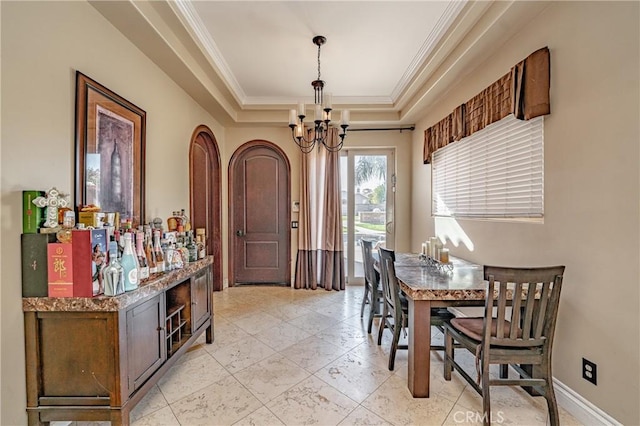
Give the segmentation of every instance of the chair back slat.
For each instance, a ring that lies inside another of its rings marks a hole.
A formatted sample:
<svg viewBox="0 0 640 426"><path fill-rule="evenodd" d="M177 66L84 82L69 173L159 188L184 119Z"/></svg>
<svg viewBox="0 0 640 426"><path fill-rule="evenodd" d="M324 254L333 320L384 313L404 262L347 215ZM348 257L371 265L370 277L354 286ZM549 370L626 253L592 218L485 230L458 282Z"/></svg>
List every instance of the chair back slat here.
<svg viewBox="0 0 640 426"><path fill-rule="evenodd" d="M394 264L393 263L395 260L395 253L393 250L389 250L381 247L377 250L379 250L379 254L380 280L382 284L383 294L386 303L388 303L391 307L395 308L395 300L391 291L389 283L388 274L388 263ZM394 274L395 276L395 269Z"/></svg>
<svg viewBox="0 0 640 426"><path fill-rule="evenodd" d="M484 278L489 282L484 322L490 329L485 328L485 344L512 347L530 347L541 346L551 341L555 327L555 318L557 313L564 266L539 268L512 268L484 266ZM511 315L506 315L508 292L511 292ZM496 308L497 312L493 313L493 302L494 296L497 300Z"/></svg>
<svg viewBox="0 0 640 426"><path fill-rule="evenodd" d="M520 327L521 323L520 318L521 313L522 297L522 292L523 288L522 283L516 282L513 290L512 299L512 305L510 325L509 339L516 339L518 335L522 335L522 330ZM500 283L505 285L506 287L506 283ZM505 292L507 291L505 287Z"/></svg>
<svg viewBox="0 0 640 426"><path fill-rule="evenodd" d="M505 308L507 304L507 293L501 287L498 295L497 312L497 324L504 324L506 310ZM504 336L503 330L502 326L497 328L497 333L496 338L503 338ZM495 281L494 283L494 289L495 287Z"/></svg>
<svg viewBox="0 0 640 426"><path fill-rule="evenodd" d="M388 258L384 260L386 264L389 291L393 300L394 314L394 326L402 326L402 321L401 319L402 313L400 297L400 290L395 271L394 261Z"/></svg>
<svg viewBox="0 0 640 426"><path fill-rule="evenodd" d="M536 337L535 334L532 336L532 322L534 317L535 317L534 313L535 307L534 308L536 291L537 285L529 283L527 286L525 310L525 314L522 320L522 335L527 337Z"/></svg>
<svg viewBox="0 0 640 426"><path fill-rule="evenodd" d="M361 243L363 258L363 265L364 269L365 279L369 285L373 286L377 286L378 284L375 273L374 266L373 262L372 241L363 239L361 239Z"/></svg>
<svg viewBox="0 0 640 426"><path fill-rule="evenodd" d="M536 324L534 332L534 337L539 338L544 334L544 329L545 323L547 319L547 309L549 301L551 290L551 286L549 282L546 282L541 285L539 307L536 311Z"/></svg>

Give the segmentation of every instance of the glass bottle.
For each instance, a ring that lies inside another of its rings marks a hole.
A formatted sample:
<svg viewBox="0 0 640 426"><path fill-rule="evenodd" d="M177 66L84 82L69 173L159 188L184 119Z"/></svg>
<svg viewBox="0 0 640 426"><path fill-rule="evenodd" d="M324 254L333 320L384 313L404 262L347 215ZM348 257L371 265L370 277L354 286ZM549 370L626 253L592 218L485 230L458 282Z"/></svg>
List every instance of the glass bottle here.
<svg viewBox="0 0 640 426"><path fill-rule="evenodd" d="M189 218L185 213L185 209L181 209L180 215L181 217L184 231L187 232L191 231L191 225L189 219Z"/></svg>
<svg viewBox="0 0 640 426"><path fill-rule="evenodd" d="M126 232L123 237L124 241L124 251L120 262L124 273L124 287L125 291L129 291L137 289L139 284L137 260L133 250L133 240L132 242L133 234L130 232Z"/></svg>
<svg viewBox="0 0 640 426"><path fill-rule="evenodd" d="M145 253L149 269L149 275L154 274L158 272L157 267L157 262L153 248L151 232L151 225L144 225L144 241Z"/></svg>
<svg viewBox="0 0 640 426"><path fill-rule="evenodd" d="M184 215L179 211L175 212L177 223L177 227L176 231L179 233L184 233L185 229ZM182 212L184 212L184 209L182 209Z"/></svg>
<svg viewBox="0 0 640 426"><path fill-rule="evenodd" d="M176 231L178 230L179 222L180 218L178 212L173 210L172 215L172 216L167 219L168 230L169 232Z"/></svg>
<svg viewBox="0 0 640 426"><path fill-rule="evenodd" d="M206 257L205 231L205 228L197 228L196 231L196 243L198 251L198 259L202 259Z"/></svg>
<svg viewBox="0 0 640 426"><path fill-rule="evenodd" d="M107 296L115 296L124 292L124 271L122 266L118 260L118 244L114 241L109 242L109 264L102 271L103 280L105 284L104 293Z"/></svg>
<svg viewBox="0 0 640 426"><path fill-rule="evenodd" d="M176 248L174 252L174 269L180 269L186 266L189 260L188 250L182 243L178 242L176 244Z"/></svg>
<svg viewBox="0 0 640 426"><path fill-rule="evenodd" d="M193 233L190 231L186 234L188 235L187 239L187 243L186 247L188 251L188 256L189 262L195 262L198 258L197 247L194 241L193 237Z"/></svg>
<svg viewBox="0 0 640 426"><path fill-rule="evenodd" d="M165 271L165 267L164 254L161 245L160 238L160 234L161 234L159 230L155 230L153 233L153 250L156 262L157 273L161 273Z"/></svg>
<svg viewBox="0 0 640 426"><path fill-rule="evenodd" d="M72 230L75 225L75 213L70 210L64 212L62 227L56 234L58 241L62 243L70 243L72 239Z"/></svg>
<svg viewBox="0 0 640 426"><path fill-rule="evenodd" d="M135 232L136 240L136 255L138 260L139 268L139 280L145 279L149 277L149 268L144 247L144 233L140 231Z"/></svg>

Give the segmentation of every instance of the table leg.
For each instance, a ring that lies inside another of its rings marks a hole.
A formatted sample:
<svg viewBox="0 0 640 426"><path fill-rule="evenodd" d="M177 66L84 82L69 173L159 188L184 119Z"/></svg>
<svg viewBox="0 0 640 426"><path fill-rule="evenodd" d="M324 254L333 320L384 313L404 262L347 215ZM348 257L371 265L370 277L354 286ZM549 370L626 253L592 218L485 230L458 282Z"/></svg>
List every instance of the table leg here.
<svg viewBox="0 0 640 426"><path fill-rule="evenodd" d="M431 331L430 319L431 303L427 300L413 300L409 298L409 329L408 352L408 387L413 396L417 398L429 398L430 361Z"/></svg>

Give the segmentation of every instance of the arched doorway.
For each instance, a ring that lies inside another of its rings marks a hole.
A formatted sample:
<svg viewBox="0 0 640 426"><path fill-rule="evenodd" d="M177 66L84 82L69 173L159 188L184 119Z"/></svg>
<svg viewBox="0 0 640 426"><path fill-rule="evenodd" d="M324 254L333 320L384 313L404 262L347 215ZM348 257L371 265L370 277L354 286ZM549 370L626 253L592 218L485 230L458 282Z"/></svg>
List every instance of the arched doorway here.
<svg viewBox="0 0 640 426"><path fill-rule="evenodd" d="M246 284L275 284L290 285L291 281L290 180L290 164L284 152L275 144L262 140L255 140L246 143L237 149L230 160L229 171L229 285Z"/></svg>
<svg viewBox="0 0 640 426"><path fill-rule="evenodd" d="M189 156L190 198L190 216L193 229L200 228L206 228L206 237L207 255L214 255L213 278L213 291L219 291L223 289L222 275L221 208L221 164L220 155L217 143L212 131L206 125L200 125L193 132L190 145Z"/></svg>

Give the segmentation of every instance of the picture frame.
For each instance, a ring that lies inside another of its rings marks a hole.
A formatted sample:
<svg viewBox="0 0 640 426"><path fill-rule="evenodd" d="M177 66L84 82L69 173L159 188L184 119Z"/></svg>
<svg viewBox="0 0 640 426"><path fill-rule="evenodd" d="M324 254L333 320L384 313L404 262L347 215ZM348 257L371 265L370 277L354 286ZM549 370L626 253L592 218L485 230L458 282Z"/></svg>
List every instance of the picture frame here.
<svg viewBox="0 0 640 426"><path fill-rule="evenodd" d="M79 211L85 206L95 205L103 212L119 212L121 221L130 219L134 228L145 221L145 156L146 112L132 103L80 72L76 70L75 161L75 202Z"/></svg>

